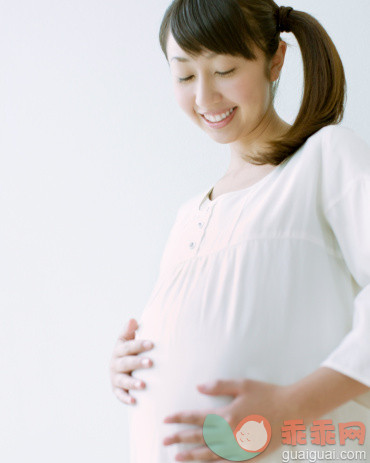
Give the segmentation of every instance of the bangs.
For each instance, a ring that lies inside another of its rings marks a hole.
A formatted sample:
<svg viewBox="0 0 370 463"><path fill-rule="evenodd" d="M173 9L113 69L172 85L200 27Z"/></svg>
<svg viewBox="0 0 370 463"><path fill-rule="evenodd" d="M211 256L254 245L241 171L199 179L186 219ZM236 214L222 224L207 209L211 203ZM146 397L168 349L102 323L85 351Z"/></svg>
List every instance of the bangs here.
<svg viewBox="0 0 370 463"><path fill-rule="evenodd" d="M180 47L190 55L195 56L203 53L207 50L220 54L241 55L248 59L253 60L258 59L252 50L251 45L261 46L253 37L251 29L247 23L241 9L235 0L183 0L174 3L169 19L169 28L174 38Z"/></svg>

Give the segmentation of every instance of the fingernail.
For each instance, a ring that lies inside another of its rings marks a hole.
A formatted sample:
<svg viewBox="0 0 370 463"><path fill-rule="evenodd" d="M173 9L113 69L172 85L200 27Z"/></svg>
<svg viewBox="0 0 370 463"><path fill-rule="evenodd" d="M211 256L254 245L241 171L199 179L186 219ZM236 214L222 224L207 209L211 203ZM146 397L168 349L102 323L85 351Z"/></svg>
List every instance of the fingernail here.
<svg viewBox="0 0 370 463"><path fill-rule="evenodd" d="M179 461L186 461L186 459L187 455L185 454L179 454L176 456L176 460Z"/></svg>
<svg viewBox="0 0 370 463"><path fill-rule="evenodd" d="M146 348L151 348L153 345L151 341L144 341L143 343L143 347Z"/></svg>
<svg viewBox="0 0 370 463"><path fill-rule="evenodd" d="M144 359L142 362L143 365L148 366L150 365L150 359Z"/></svg>

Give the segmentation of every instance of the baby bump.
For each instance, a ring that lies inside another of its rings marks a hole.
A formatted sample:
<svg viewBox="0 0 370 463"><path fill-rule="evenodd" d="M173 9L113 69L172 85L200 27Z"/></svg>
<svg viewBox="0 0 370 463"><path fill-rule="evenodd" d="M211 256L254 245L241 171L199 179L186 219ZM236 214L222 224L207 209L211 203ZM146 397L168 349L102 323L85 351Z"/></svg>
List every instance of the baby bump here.
<svg viewBox="0 0 370 463"><path fill-rule="evenodd" d="M197 385L223 375L220 362L218 365L218 372L213 375L209 376L210 368L205 365L205 358L199 350L199 343L191 341L188 336L182 336L170 330L160 330L156 321L143 318L140 324L140 329L137 335L137 339L149 339L153 341L154 349L139 355L145 355L153 360L153 366L147 369L140 369L133 372L132 376L142 379L146 385L145 389L132 391L132 395L136 398L136 404L130 409L131 446L135 446L135 454L139 456L134 463L146 463L150 461L157 463L174 463L176 453L200 446L197 444L175 444L168 446L163 445L163 439L180 431L199 427L195 425L180 423L163 423L164 418L177 412L188 410L195 410L199 411L212 409L215 414L218 409L231 401L231 397L219 396L211 396L198 392ZM142 441L145 434L145 443Z"/></svg>
<svg viewBox="0 0 370 463"><path fill-rule="evenodd" d="M131 391L138 403L132 408L132 418L137 428L145 421L150 431L157 433L151 437L158 444L164 437L176 432L177 428L187 429L192 425L183 424L179 425L163 423L163 419L168 415L187 410L211 411L217 414L217 410L231 402L232 396L213 396L200 393L196 385L220 379L239 379L248 376L248 371L255 356L255 347L251 345L254 341L250 331L247 307L236 299L230 300L228 289L219 288L217 295L211 296L200 274L198 279L191 278L184 272L176 275L176 279L167 282L157 291L145 308L136 335L137 339L147 339L153 341L154 348L139 355L152 359L153 367L136 370L131 375L144 381L147 386L142 390Z"/></svg>
<svg viewBox="0 0 370 463"><path fill-rule="evenodd" d="M222 378L229 373L230 363L225 361L205 336L201 337L194 336L194 330L185 326L180 327L176 324L171 324L171 317L164 318L152 317L148 315L141 319L140 328L137 332L136 339L150 339L154 345L153 349L138 355L152 359L154 366L144 369L135 370L131 375L144 381L146 385L145 389L133 391L138 403L145 401L147 407L154 408L159 417L174 413L181 410L197 408L201 409L220 406L229 402L227 398L201 394L197 389L196 385ZM225 347L218 346L223 352L225 358Z"/></svg>

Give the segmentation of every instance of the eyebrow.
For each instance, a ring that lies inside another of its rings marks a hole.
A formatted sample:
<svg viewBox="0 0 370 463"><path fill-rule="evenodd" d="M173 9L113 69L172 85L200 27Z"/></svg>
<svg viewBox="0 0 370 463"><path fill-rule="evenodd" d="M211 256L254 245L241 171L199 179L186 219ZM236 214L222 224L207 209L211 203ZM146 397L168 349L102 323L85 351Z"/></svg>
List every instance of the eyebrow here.
<svg viewBox="0 0 370 463"><path fill-rule="evenodd" d="M181 62L188 62L189 60L188 58L175 56L176 57L172 57L170 61L174 60L175 59ZM210 58L217 54L218 53L212 52L206 55L204 55L205 57L209 59Z"/></svg>

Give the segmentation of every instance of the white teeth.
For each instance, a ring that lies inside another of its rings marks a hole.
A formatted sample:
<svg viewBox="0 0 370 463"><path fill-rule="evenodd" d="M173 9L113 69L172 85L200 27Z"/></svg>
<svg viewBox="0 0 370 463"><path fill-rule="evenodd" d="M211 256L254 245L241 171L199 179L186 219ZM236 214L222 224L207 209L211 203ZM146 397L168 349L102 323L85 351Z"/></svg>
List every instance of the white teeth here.
<svg viewBox="0 0 370 463"><path fill-rule="evenodd" d="M234 108L232 108L225 113L215 116L204 114L204 117L211 122L218 122L225 119L227 117L233 112Z"/></svg>

